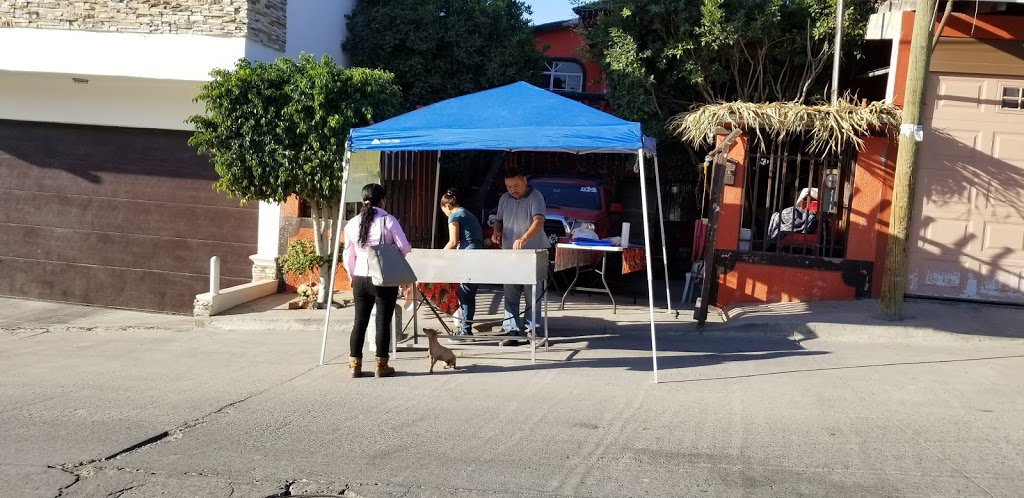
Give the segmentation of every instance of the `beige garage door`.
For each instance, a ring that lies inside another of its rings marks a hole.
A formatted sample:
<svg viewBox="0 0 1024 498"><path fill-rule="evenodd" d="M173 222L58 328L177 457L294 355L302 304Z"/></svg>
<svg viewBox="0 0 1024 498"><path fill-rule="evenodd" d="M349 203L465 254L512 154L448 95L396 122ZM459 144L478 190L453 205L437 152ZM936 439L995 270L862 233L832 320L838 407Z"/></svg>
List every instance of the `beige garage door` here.
<svg viewBox="0 0 1024 498"><path fill-rule="evenodd" d="M1014 77L932 73L929 84L930 93L924 117L925 137L921 147L910 244L908 294L1024 304L1024 103L1024 79Z"/></svg>

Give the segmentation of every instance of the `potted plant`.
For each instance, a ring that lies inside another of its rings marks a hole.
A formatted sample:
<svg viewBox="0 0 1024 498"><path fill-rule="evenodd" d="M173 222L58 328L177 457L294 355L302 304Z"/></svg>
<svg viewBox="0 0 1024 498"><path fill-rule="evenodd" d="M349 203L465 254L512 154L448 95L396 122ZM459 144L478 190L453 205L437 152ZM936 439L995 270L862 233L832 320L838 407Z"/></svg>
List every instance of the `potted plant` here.
<svg viewBox="0 0 1024 498"><path fill-rule="evenodd" d="M319 278L319 269L325 263L325 259L317 254L311 240L297 239L289 243L286 253L279 258L279 264L286 273L294 275L305 282L299 285L297 289L299 307L308 309L316 306L318 294L317 282Z"/></svg>

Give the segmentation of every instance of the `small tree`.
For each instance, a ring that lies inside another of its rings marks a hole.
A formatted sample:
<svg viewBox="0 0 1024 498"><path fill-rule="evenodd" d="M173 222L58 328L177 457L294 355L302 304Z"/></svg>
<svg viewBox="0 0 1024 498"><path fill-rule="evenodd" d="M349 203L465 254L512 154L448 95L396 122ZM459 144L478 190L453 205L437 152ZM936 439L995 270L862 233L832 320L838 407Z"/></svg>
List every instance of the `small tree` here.
<svg viewBox="0 0 1024 498"><path fill-rule="evenodd" d="M339 205L342 181L342 166L347 136L351 128L365 126L396 115L401 109L401 91L393 82L393 75L383 70L359 68L345 69L326 56L317 61L312 55L301 54L298 61L284 57L268 63L239 60L233 70L213 70L211 81L203 85L196 100L206 104L206 112L186 119L196 129L188 144L209 156L220 179L215 182L214 188L246 203L252 201L283 202L293 194L310 204L314 225L313 243L317 254L329 262L332 233L329 223L335 221ZM320 272L321 290L327 275L333 275L333 268Z"/></svg>
<svg viewBox="0 0 1024 498"><path fill-rule="evenodd" d="M583 33L592 57L602 66L609 80L609 100L615 112L623 117L651 124L651 132L661 132L669 118L694 106L735 100L754 103L781 101L803 103L822 94L828 82L834 46L836 0L803 0L795 2L780 0L704 0L692 2L669 0L575 0L586 22ZM846 0L844 15L843 50L846 57L856 57L863 43L866 24L877 0Z"/></svg>
<svg viewBox="0 0 1024 498"><path fill-rule="evenodd" d="M539 74L543 67L541 54L533 37L528 16L532 12L525 2L518 0L390 0L386 1L360 1L347 19L347 39L342 46L355 65L382 68L395 74L395 81L405 93L407 107L412 108L522 80L531 81Z"/></svg>
<svg viewBox="0 0 1024 498"><path fill-rule="evenodd" d="M278 261L281 267L286 273L294 275L305 282L296 289L304 302L312 298L310 289L315 289L317 286L315 281L318 271L325 263L325 258L317 254L315 249L309 240L297 239L290 243L285 254L279 257Z"/></svg>

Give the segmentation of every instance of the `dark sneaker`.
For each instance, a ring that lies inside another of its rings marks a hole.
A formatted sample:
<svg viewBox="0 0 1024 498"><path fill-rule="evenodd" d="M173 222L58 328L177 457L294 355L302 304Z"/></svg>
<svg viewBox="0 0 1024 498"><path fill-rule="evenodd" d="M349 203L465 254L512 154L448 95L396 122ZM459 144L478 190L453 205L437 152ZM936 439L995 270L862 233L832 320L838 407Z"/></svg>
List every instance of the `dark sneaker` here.
<svg viewBox="0 0 1024 498"><path fill-rule="evenodd" d="M514 338L510 338L502 340L497 344L500 346L518 346L522 344L522 341L519 340ZM511 336L514 337L516 336Z"/></svg>

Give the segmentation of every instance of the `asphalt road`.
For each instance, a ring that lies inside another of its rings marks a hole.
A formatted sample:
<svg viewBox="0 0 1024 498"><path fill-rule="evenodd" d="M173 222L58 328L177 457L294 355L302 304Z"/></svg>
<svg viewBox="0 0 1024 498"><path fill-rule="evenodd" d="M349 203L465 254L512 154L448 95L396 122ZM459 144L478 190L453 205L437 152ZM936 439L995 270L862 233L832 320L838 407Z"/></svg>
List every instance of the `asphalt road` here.
<svg viewBox="0 0 1024 498"><path fill-rule="evenodd" d="M333 332L331 362L318 367L319 331L194 330L173 319L137 326L0 328L0 497L300 496L317 494L370 497L397 496L1023 496L1024 484L1024 343L1004 340L950 341L919 334L909 341L857 340L819 336L801 340L751 333L665 334L659 337L661 384L651 384L649 336L642 331L561 337L531 366L527 348L467 351L459 361L466 369L428 374L425 353L403 353L392 363L405 374L391 379L346 379L345 333Z"/></svg>

